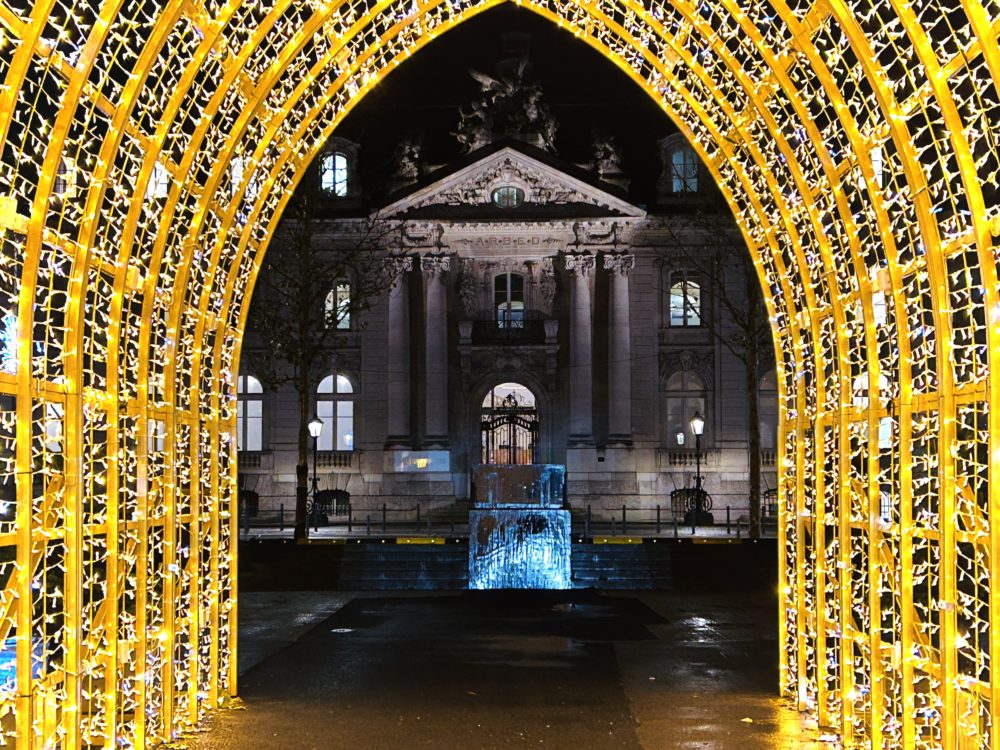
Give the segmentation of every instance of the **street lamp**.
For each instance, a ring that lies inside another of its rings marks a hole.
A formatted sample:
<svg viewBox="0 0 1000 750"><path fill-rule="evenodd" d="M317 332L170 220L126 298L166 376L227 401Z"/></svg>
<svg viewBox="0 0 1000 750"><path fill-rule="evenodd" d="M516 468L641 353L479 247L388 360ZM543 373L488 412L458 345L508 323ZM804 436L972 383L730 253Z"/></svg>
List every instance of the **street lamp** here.
<svg viewBox="0 0 1000 750"><path fill-rule="evenodd" d="M324 424L320 417L314 416L308 423L308 431L313 440L313 464L312 487L312 510L314 523L317 519L317 494L318 488L317 465L318 440L322 432Z"/></svg>
<svg viewBox="0 0 1000 750"><path fill-rule="evenodd" d="M704 428L704 419L699 412L696 412L689 423L696 440L696 491L694 512L692 518L692 534L695 534L697 523L702 513L703 494L702 487L702 480L700 470L701 438Z"/></svg>

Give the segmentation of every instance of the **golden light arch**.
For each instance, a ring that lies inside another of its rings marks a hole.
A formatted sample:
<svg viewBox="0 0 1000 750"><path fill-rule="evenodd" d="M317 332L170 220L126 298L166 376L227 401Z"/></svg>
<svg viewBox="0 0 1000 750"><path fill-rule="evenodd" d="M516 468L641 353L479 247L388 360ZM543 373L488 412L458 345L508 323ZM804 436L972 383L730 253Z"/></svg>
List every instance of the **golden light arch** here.
<svg viewBox="0 0 1000 750"><path fill-rule="evenodd" d="M0 458L4 493L0 513L0 733L19 748L155 744L194 726L204 711L235 692L236 611L234 385L248 294L269 236L304 168L351 106L410 53L496 1L220 2L109 1L89 5L53 0L30 4L0 1ZM545 0L523 4L589 42L654 97L698 149L729 202L754 255L774 326L781 402L781 691L849 741L876 747L1000 747L995 721L1000 685L989 659L1000 643L1000 595L992 572L1000 552L996 482L1000 465L1000 300L997 280L1000 3L996 0L760 1Z"/></svg>

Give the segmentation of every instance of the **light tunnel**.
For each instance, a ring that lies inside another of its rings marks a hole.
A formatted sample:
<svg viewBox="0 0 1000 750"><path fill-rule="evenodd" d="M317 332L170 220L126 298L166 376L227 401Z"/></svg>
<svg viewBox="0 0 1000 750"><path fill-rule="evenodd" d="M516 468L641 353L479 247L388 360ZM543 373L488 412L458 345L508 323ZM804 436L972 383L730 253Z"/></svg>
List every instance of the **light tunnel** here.
<svg viewBox="0 0 1000 750"><path fill-rule="evenodd" d="M19 748L149 746L177 737L236 692L236 510L235 381L249 293L271 233L304 169L352 105L419 47L497 2L469 0L229 1L163 0L0 0L0 470L0 682L0 742ZM592 44L656 100L696 147L719 184L752 251L772 320L780 384L781 692L848 743L885 748L1000 748L1000 677L990 657L1000 648L1000 489L1000 289L997 282L1000 236L1000 0L533 0L522 4Z"/></svg>

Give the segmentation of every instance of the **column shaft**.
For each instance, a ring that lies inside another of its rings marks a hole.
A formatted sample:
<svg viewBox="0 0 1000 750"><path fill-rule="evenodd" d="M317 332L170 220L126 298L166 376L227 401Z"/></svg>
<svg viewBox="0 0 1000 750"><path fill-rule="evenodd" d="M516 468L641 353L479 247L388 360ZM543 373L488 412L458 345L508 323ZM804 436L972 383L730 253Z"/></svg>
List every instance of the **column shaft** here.
<svg viewBox="0 0 1000 750"><path fill-rule="evenodd" d="M570 395L569 438L571 443L579 445L591 444L593 440L592 393L592 306L589 275L594 266L594 257L586 253L565 255L565 266L573 278L572 289L570 332Z"/></svg>
<svg viewBox="0 0 1000 750"><path fill-rule="evenodd" d="M394 263L396 278L389 295L387 343L388 358L387 444L404 447L412 444L410 417L411 411L409 307L408 273L412 268L412 257L390 257L387 262Z"/></svg>
<svg viewBox="0 0 1000 750"><path fill-rule="evenodd" d="M630 347L629 272L634 265L634 255L617 254L604 256L604 268L610 271L609 288L609 331L608 354L609 361L608 380L608 422L609 442L628 442L631 438L631 372Z"/></svg>
<svg viewBox="0 0 1000 750"><path fill-rule="evenodd" d="M446 256L426 256L421 259L421 265L425 278L425 355L426 359L425 376L425 437L428 444L447 445L449 435L448 400L447 303L445 275L450 269L450 258Z"/></svg>

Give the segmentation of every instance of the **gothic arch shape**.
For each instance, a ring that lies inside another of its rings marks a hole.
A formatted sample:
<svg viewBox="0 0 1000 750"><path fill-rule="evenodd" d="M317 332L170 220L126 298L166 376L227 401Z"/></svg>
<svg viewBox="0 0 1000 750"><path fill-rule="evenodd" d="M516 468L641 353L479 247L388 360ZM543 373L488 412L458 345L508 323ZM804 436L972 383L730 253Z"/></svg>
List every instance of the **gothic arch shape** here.
<svg viewBox="0 0 1000 750"><path fill-rule="evenodd" d="M58 730L67 743L168 740L235 691L235 381L248 299L263 251L291 191L343 115L384 75L435 36L497 4L498 0L326 3L59 3L0 6L0 25L11 40L0 53L0 254L0 313L5 324L0 431L5 479L15 475L16 518L0 521L3 592L0 631L16 635L16 688L0 695L20 748L42 746ZM992 501L1000 468L1000 293L997 281L997 91L1000 87L999 8L990 0L861 3L783 0L739 6L734 1L530 0L522 4L595 46L663 106L721 187L754 257L773 324L780 408L781 690L849 741L903 747L967 742L995 747L1000 678L987 659L1000 651L1000 587L995 572L1000 536ZM889 396L855 407L850 390L864 372L868 383L890 382ZM32 586L47 564L63 572L60 586L38 601ZM59 623L57 645L33 637L47 617ZM74 190L55 193L65 163L74 164ZM53 413L60 424L60 441L45 437ZM36 546L44 538L61 539L46 556ZM36 647L47 656L40 670L30 668ZM58 705L53 721L42 716L37 705Z"/></svg>

